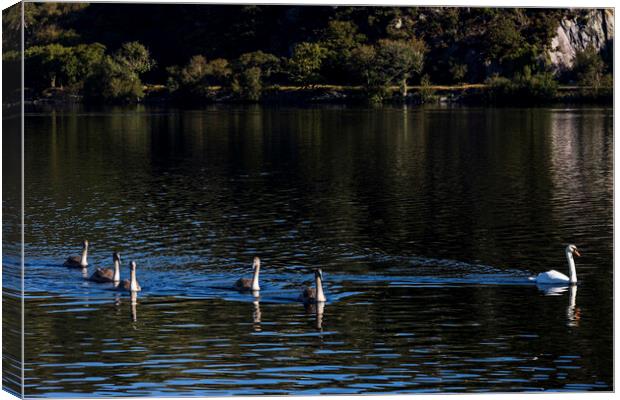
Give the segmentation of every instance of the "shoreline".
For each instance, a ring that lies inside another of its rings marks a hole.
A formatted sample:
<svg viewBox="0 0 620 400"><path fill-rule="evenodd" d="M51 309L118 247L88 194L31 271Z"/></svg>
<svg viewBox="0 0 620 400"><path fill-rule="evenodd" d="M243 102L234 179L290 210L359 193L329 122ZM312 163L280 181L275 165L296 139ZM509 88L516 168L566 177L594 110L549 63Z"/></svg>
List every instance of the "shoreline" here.
<svg viewBox="0 0 620 400"><path fill-rule="evenodd" d="M107 103L86 101L83 96L69 93L59 88L51 90L44 96L26 98L25 105L51 104L56 105L81 104L162 104L180 106L191 104L195 105L220 104L347 104L354 105L369 104L362 86L348 86L323 84L306 87L289 85L272 85L264 89L260 101L250 101L233 97L228 89L217 86L209 87L208 94L201 98L174 98L163 85L148 85L144 86L145 96L141 101L125 103ZM433 104L477 105L488 106L508 106L566 104L587 105L592 104L613 106L613 96L600 95L596 96L585 94L591 88L572 85L559 85L556 95L551 98L542 100L524 96L515 96L508 101L492 99L493 89L489 84L464 84L462 85L434 85L424 86L416 85L408 86L406 99L400 96L398 86L387 88L392 97L377 105L408 104L412 105ZM4 102L4 110L19 105L19 102Z"/></svg>

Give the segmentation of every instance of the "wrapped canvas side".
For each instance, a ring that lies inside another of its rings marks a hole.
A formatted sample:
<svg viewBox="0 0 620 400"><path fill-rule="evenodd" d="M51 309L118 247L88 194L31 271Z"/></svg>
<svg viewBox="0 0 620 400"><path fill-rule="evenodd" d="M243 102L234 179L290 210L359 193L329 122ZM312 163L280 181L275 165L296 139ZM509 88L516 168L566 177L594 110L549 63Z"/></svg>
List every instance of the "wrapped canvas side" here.
<svg viewBox="0 0 620 400"><path fill-rule="evenodd" d="M3 35L3 77L2 104L3 110L2 133L2 287L2 305L3 309L2 320L2 366L3 372L2 387L5 391L23 398L23 231L23 142L22 138L23 114L22 58L23 46L22 24L23 18L23 3L18 3L2 11Z"/></svg>

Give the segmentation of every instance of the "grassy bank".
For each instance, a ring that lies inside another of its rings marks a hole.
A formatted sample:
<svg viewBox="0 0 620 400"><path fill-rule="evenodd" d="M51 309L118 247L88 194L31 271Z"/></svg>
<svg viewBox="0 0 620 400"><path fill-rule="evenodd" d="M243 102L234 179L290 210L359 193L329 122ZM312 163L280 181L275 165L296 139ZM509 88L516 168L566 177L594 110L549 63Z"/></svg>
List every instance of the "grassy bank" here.
<svg viewBox="0 0 620 400"><path fill-rule="evenodd" d="M613 97L611 89L602 89L589 86L567 85L558 86L551 97L541 99L526 96L512 97L498 97L497 88L492 84L478 84L442 85L415 85L407 86L407 97L401 95L402 86L391 86L385 89L388 94L385 102L392 103L424 104L443 103L489 105L521 105L558 103L585 104L613 104ZM354 86L319 84L309 86L291 85L271 85L264 88L259 101L249 101L235 97L228 87L215 85L207 87L202 99L181 99L171 96L165 85L143 85L144 95L143 103L168 103L180 105L218 103L230 103L305 104L328 103L351 104L368 104L368 91L362 86ZM75 95L60 88L44 90L43 95L26 99L33 103L80 103L85 101L84 97Z"/></svg>
<svg viewBox="0 0 620 400"><path fill-rule="evenodd" d="M612 89L573 85L559 85L549 97L528 96L525 92L520 97L498 96L497 88L490 84L478 84L440 85L412 85L406 87L407 97L401 95L402 87L398 86L390 86L385 89L387 93L385 102L400 102L416 104L431 103L491 104L512 105L558 103L586 103L613 104L613 98ZM309 86L291 85L273 85L264 87L259 103L349 103L369 103L367 88L360 86L354 86L318 84ZM203 100L207 103L212 102L248 102L232 95L228 88L220 86L209 86ZM180 103L185 103L182 99L171 99L165 85L147 85L145 89L146 96L144 101L172 101Z"/></svg>

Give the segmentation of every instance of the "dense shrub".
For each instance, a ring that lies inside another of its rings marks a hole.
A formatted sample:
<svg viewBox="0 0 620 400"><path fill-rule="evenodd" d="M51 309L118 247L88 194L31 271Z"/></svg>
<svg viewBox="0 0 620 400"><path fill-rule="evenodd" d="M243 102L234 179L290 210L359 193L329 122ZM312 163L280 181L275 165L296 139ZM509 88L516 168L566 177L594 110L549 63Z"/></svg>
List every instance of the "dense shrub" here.
<svg viewBox="0 0 620 400"><path fill-rule="evenodd" d="M88 99L95 100L113 102L127 102L140 101L144 96L143 85L139 75L148 71L154 66L154 62L150 57L149 51L144 46L137 42L130 42L122 45L120 49L113 54L104 56L102 62L97 65L93 73L89 75L84 84L84 93Z"/></svg>
<svg viewBox="0 0 620 400"><path fill-rule="evenodd" d="M287 71L292 81L298 84L305 86L316 84L321 78L319 73L323 61L327 55L327 50L317 43L302 42L294 46L293 53L287 64Z"/></svg>
<svg viewBox="0 0 620 400"><path fill-rule="evenodd" d="M526 69L526 73L518 74L512 80L504 77L494 77L490 78L485 82L489 85L488 94L488 98L491 102L499 103L538 102L543 102L553 100L556 96L558 87L558 83L551 73L528 74Z"/></svg>
<svg viewBox="0 0 620 400"><path fill-rule="evenodd" d="M251 101L257 101L260 99L263 87L261 69L257 67L252 67L240 72L235 78L232 85L232 91L240 98Z"/></svg>
<svg viewBox="0 0 620 400"><path fill-rule="evenodd" d="M41 91L48 88L62 87L71 91L79 91L88 77L93 74L95 70L102 62L105 52L105 47L97 42L93 44L82 44L72 47L68 47L57 44L30 47L25 53L25 62L26 68L25 77L29 87L37 91Z"/></svg>
<svg viewBox="0 0 620 400"><path fill-rule="evenodd" d="M435 91L432 87L432 84L428 75L425 74L421 79L420 82L419 98L421 103L427 103L435 100L437 96L436 96Z"/></svg>
<svg viewBox="0 0 620 400"><path fill-rule="evenodd" d="M235 71L231 87L234 94L241 99L252 101L258 101L261 97L264 86L271 77L281 71L281 62L279 58L271 54L260 51L245 53L241 55L235 64Z"/></svg>
<svg viewBox="0 0 620 400"><path fill-rule="evenodd" d="M333 20L328 23L326 28L322 31L319 43L326 51L325 58L322 64L322 75L330 77L330 82L339 83L350 83L350 78L347 66L350 62L350 58L353 50L365 42L366 36L358 32L358 27L353 21L347 21Z"/></svg>
<svg viewBox="0 0 620 400"><path fill-rule="evenodd" d="M128 102L139 101L144 95L142 84L138 75L117 62L112 56L105 56L103 61L85 83L84 94L91 100L119 102Z"/></svg>
<svg viewBox="0 0 620 400"><path fill-rule="evenodd" d="M43 46L34 46L27 49L24 54L25 62L25 78L30 88L37 90L42 90L49 87L63 86L69 82L69 78L67 70L67 64L69 64L71 49L59 44L51 44Z"/></svg>
<svg viewBox="0 0 620 400"><path fill-rule="evenodd" d="M203 98L211 92L213 86L228 86L232 73L232 69L228 61L224 59L215 59L209 62L203 55L195 55L189 60L188 64L181 68L177 66L169 67L168 70L169 76L167 82L167 87L170 92L180 97L199 98Z"/></svg>
<svg viewBox="0 0 620 400"><path fill-rule="evenodd" d="M601 55L592 45L582 51L577 53L573 64L572 73L577 82L581 87L581 95L590 99L603 98L607 98L611 99L613 95L613 75L605 73L606 66Z"/></svg>

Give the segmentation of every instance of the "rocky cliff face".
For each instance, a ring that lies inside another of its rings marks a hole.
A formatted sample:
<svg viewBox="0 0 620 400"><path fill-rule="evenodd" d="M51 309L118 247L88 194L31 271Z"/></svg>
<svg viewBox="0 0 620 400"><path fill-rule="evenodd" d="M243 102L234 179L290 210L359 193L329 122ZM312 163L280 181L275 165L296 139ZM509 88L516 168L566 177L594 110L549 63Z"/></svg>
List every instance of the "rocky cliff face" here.
<svg viewBox="0 0 620 400"><path fill-rule="evenodd" d="M574 17L563 19L560 23L555 36L551 43L552 49L549 53L550 59L557 71L562 71L572 67L573 61L577 52L582 51L590 45L594 46L599 51L604 49L608 46L613 46L614 32L614 9L595 9Z"/></svg>

